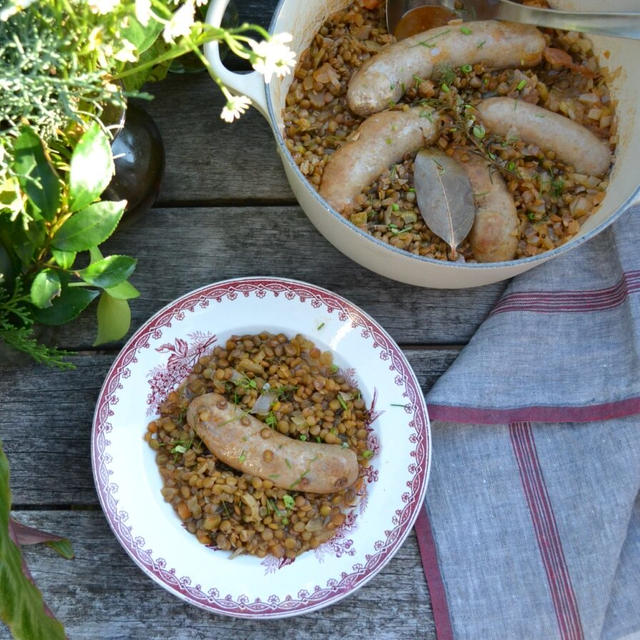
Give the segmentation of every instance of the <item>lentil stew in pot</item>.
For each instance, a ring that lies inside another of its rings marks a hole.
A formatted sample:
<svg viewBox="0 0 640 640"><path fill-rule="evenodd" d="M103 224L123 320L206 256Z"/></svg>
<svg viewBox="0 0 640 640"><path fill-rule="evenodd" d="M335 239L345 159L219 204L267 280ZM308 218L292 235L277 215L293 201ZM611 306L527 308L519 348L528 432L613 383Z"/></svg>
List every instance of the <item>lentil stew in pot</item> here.
<svg viewBox="0 0 640 640"><path fill-rule="evenodd" d="M482 39L483 30L495 30L515 39L521 36L527 46L537 38L537 50L526 63L497 65L484 61L449 64L440 60L426 78L416 73L398 91L394 77L386 81L394 97L375 107L358 104L353 97L359 79L366 89L371 82L362 75L380 60L380 70L392 67L395 38L385 30L384 2L377 0L357 0L327 19L299 59L283 112L285 143L301 172L330 204L356 226L388 244L414 254L437 259L485 262L530 257L560 246L576 235L583 223L604 199L617 138L615 110L607 85L609 70L600 67L589 40L583 34L492 22L456 22L407 40L407 61L427 48L437 61L440 49L455 49L461 41L474 52L471 58L482 60L482 49L501 37ZM479 215L485 193L475 187L476 228L455 248L430 230L418 207L413 172L414 157L422 146L447 154L465 166L468 162L471 186L480 159L486 179L501 186L514 212L506 230L509 245L504 252L483 251ZM368 146L385 156L388 147L397 146L393 134L402 116L417 112L436 123L430 138L420 126L426 144L415 146L387 165L366 184L356 186L354 198L331 198L333 174L347 183L370 158L356 159L356 147L367 148L361 138L378 134L386 136ZM562 141L556 149L554 139L564 139L567 147L581 137L599 153L600 167L580 166L580 160L598 153L562 154ZM534 122L530 133L515 117ZM335 168L330 167L341 153L347 160ZM549 135L555 126L561 135ZM384 117L391 124L384 130ZM503 123L513 119L513 126Z"/></svg>

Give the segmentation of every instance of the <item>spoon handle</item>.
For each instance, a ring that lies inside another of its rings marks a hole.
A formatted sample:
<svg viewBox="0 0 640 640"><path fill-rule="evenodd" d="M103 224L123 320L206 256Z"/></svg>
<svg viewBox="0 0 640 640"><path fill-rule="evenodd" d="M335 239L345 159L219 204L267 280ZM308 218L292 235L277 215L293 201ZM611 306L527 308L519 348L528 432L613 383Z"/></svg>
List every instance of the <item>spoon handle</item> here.
<svg viewBox="0 0 640 640"><path fill-rule="evenodd" d="M500 0L494 7L493 17L509 21L530 24L545 27L627 38L640 39L640 13L632 12L586 12L580 13L545 9L518 4L509 0Z"/></svg>

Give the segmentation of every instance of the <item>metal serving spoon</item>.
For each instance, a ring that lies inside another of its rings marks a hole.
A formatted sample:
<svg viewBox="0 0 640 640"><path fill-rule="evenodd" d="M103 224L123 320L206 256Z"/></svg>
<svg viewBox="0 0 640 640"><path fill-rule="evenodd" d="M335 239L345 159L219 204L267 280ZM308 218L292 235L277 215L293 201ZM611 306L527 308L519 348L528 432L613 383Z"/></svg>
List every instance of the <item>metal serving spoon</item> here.
<svg viewBox="0 0 640 640"><path fill-rule="evenodd" d="M430 6L434 11L447 12L451 18L459 17L466 21L473 20L498 19L560 29L627 38L640 39L640 12L574 12L553 10L523 5L507 0L456 0L386 0L386 8L387 26L389 33L394 33L402 18L410 12L422 7ZM462 5L462 9L457 9L455 5Z"/></svg>

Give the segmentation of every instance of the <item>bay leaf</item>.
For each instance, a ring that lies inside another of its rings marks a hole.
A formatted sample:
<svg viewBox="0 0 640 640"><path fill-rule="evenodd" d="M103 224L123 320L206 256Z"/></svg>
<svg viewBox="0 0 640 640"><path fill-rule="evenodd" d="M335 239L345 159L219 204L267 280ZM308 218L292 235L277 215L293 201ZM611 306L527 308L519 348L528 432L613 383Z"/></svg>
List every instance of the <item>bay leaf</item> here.
<svg viewBox="0 0 640 640"><path fill-rule="evenodd" d="M424 148L416 156L414 164L414 186L419 209L424 220L431 231L447 242L451 248L455 257L456 249L469 233L475 219L475 209L472 186L462 166L446 154Z"/></svg>

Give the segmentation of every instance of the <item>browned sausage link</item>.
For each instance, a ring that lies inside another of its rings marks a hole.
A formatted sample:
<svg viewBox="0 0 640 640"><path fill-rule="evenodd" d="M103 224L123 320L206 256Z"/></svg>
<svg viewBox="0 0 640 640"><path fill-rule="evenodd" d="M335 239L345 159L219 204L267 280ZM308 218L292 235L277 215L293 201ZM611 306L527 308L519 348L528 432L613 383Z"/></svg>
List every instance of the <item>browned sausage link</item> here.
<svg viewBox="0 0 640 640"><path fill-rule="evenodd" d="M480 118L486 129L505 137L515 137L529 143L535 144L543 150L551 150L563 161L572 166L578 172L596 176L604 175L610 166L611 158L609 145L585 127L564 116L527 102L504 97L484 99L477 107Z"/></svg>
<svg viewBox="0 0 640 640"><path fill-rule="evenodd" d="M427 107L416 107L406 110L383 111L364 120L350 139L332 155L325 167L319 192L335 210L342 212L349 207L353 207L356 199L363 189L369 185L387 168L393 164L402 160L403 156L433 142L439 133L440 126L438 113Z"/></svg>
<svg viewBox="0 0 640 640"><path fill-rule="evenodd" d="M273 481L275 486L285 489L317 493L331 493L352 485L358 477L358 466L356 454L350 449L336 445L304 442L290 438L272 430L264 423L230 403L221 395L213 392L195 398L190 404L187 411L187 421L212 453L229 466L239 471Z"/></svg>
<svg viewBox="0 0 640 640"><path fill-rule="evenodd" d="M473 188L476 211L474 223L469 236L474 258L480 262L494 262L511 260L515 258L518 242L519 223L516 209L513 199L500 175L488 162L472 154L467 161L461 163Z"/></svg>
<svg viewBox="0 0 640 640"><path fill-rule="evenodd" d="M429 30L402 40L387 47L363 64L351 78L347 95L348 105L353 112L364 117L388 107L389 103L397 102L413 83L416 76L425 79L430 77L435 68L444 66L457 67L466 64L483 64L490 68L523 67L534 66L539 63L546 44L544 37L536 28L528 25L489 21L466 22L464 27L449 25Z"/></svg>

